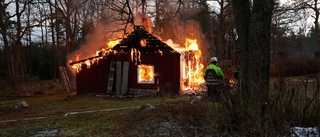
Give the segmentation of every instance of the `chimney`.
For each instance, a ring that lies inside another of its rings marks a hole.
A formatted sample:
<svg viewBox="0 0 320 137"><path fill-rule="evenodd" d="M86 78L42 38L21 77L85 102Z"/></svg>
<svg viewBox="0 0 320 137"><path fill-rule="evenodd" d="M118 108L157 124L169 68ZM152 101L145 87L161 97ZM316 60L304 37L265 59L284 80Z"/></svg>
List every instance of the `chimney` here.
<svg viewBox="0 0 320 137"><path fill-rule="evenodd" d="M145 17L142 18L143 26L145 27L146 31L148 31L150 34L152 31L152 29L151 18Z"/></svg>

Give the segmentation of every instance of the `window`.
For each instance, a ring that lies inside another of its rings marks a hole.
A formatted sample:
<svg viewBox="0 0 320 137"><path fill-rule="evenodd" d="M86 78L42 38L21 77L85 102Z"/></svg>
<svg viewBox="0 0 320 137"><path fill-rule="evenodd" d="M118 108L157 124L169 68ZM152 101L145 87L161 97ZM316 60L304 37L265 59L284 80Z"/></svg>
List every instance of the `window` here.
<svg viewBox="0 0 320 137"><path fill-rule="evenodd" d="M138 74L138 83L141 84L153 84L155 83L154 80L155 82L154 77L154 66L148 65L138 65L137 74L138 72L137 76Z"/></svg>

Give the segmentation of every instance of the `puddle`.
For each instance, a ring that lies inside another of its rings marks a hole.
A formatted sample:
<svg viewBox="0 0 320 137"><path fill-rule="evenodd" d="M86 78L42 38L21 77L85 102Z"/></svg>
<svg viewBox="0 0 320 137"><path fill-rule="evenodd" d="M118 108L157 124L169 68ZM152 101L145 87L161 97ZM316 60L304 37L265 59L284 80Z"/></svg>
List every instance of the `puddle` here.
<svg viewBox="0 0 320 137"><path fill-rule="evenodd" d="M58 129L54 129L56 130L50 130L52 131L48 130L38 131L36 132L32 135L29 137L42 137L53 136L57 136L59 133Z"/></svg>

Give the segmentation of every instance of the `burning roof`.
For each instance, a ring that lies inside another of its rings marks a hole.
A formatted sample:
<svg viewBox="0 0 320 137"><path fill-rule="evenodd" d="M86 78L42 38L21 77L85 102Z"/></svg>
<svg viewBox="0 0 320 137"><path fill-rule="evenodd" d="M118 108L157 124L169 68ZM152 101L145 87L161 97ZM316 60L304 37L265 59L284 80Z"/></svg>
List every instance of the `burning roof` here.
<svg viewBox="0 0 320 137"><path fill-rule="evenodd" d="M160 53L158 52L165 53L175 53L180 54L172 48L163 42L153 35L148 32L141 26L136 26L134 31L128 35L128 37L124 39L118 44L111 49L119 52L123 52L127 53L131 51L131 49L135 48L137 50L141 52L148 53Z"/></svg>
<svg viewBox="0 0 320 137"><path fill-rule="evenodd" d="M119 43L119 40L111 41L107 44L109 49L104 49L104 48L98 51L97 50L96 56L80 60L76 60L75 62L70 62L70 65L72 65L85 62L89 60L93 60L107 55L111 53L131 53L137 51L145 53L171 53L180 54L180 53L176 51L176 50L169 46L165 43L152 34L145 30L143 26L136 26L134 31L130 33L127 37L127 38L122 39Z"/></svg>

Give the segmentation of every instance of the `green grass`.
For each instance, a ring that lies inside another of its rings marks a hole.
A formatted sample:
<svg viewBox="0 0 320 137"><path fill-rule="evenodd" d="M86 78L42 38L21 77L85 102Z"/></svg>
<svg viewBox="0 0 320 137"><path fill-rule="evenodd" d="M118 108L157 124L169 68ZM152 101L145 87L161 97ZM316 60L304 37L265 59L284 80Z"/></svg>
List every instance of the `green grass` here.
<svg viewBox="0 0 320 137"><path fill-rule="evenodd" d="M318 117L319 105L313 105L306 109L306 114L302 113L305 107L300 97L304 97L304 88L297 88L295 96L293 96L295 100L291 102L291 88L302 87L301 82L286 84L286 88L282 91L273 89L274 79L270 79L270 89L276 96L269 105L267 118L262 120L256 110L261 110L253 103L247 104L249 109L243 109L235 96L232 104L228 102L217 105L211 102L204 101L199 103L190 104L188 96L172 97L154 97L124 98L100 97L92 95L79 95L73 96L74 93L59 92L55 94L36 94L32 97L0 97L0 136L31 136L42 131L49 131L58 132L58 136L128 136L159 136L158 132L168 131L171 136L205 136L209 135L218 136L225 132L230 136L264 135L271 136L279 136L288 134L285 122L291 126L300 126L305 125L319 127L320 122ZM29 104L28 108L17 109L13 108L14 104L20 101L25 101ZM156 110L142 111L149 104L156 106ZM315 93L313 87L311 82L306 90ZM128 108L119 110L107 111L107 109ZM300 77L291 77L284 80L297 79ZM317 110L312 113L309 110ZM75 111L80 113L73 114ZM254 100L251 102L259 102ZM140 110L137 106L141 106Z"/></svg>
<svg viewBox="0 0 320 137"><path fill-rule="evenodd" d="M108 111L99 111L108 109L129 107L144 106L147 104L157 105L163 103L173 103L187 101L187 97L172 98L168 97L163 98L157 97L150 97L130 99L113 99L104 97L100 97L83 95L78 95L70 97L71 93L64 93L55 95L37 97L15 98L17 99L12 98L2 99L0 105L0 136L20 136L31 135L39 131L46 131L59 130L59 135L66 136L86 135L97 136L111 136L117 132L118 132L121 119L121 117L130 115L134 111L138 108L132 108L120 110ZM25 101L29 104L28 108L15 109L13 106L18 101ZM66 116L64 115L71 112L88 112L86 113L70 114Z"/></svg>

